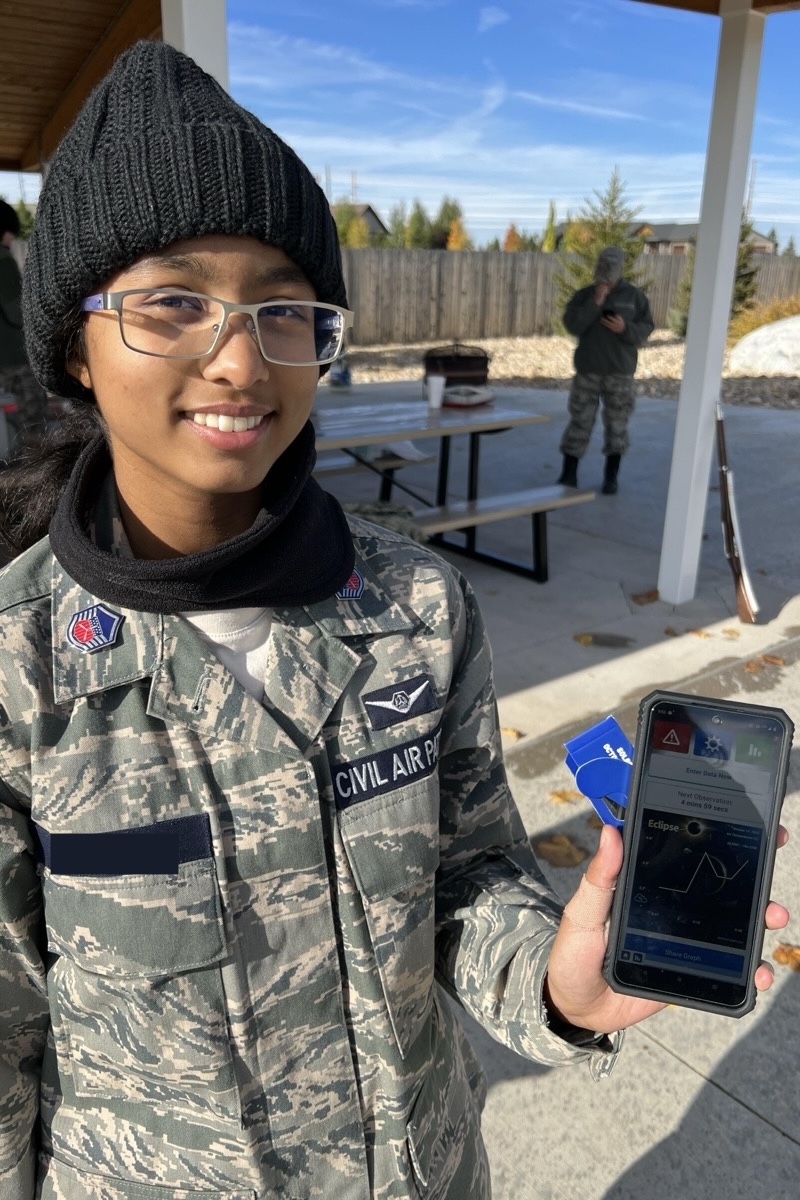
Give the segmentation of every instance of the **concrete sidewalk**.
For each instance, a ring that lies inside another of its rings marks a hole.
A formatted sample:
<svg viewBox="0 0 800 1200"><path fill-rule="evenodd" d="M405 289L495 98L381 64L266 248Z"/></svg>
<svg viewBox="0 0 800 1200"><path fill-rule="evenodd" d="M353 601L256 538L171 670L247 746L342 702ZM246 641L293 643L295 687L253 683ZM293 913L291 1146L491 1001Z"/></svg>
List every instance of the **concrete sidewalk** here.
<svg viewBox="0 0 800 1200"><path fill-rule="evenodd" d="M557 831L591 852L598 841L588 801L557 802L556 793L573 785L563 761L563 741L611 712L633 737L638 699L657 686L779 705L800 725L800 555L797 550L799 412L753 408L726 409L727 448L735 474L744 549L763 617L757 626L744 626L736 618L732 578L722 550L718 493L710 493L699 587L695 600L676 608L654 599L676 407L675 401L642 398L631 425L632 447L622 464L619 495L558 512L548 519L551 580L543 586L451 554L476 589L491 638L510 783L533 843ZM610 1080L594 1084L585 1070L547 1070L519 1059L469 1026L491 1082L484 1124L492 1165L495 1200L734 1200L759 1194L790 1198L800 1193L800 1106L796 1061L800 1023L800 978L778 965L775 985L747 1018L734 1020L673 1008L628 1032L624 1050ZM508 399L549 414L552 422L483 438L480 485L486 494L554 481L560 466L558 443L565 417L566 394L505 388ZM781 935L767 934L765 957L779 940L800 942L800 829L796 828L800 767L793 762L783 817L795 838L779 855L773 894L798 915ZM479 530L479 545L526 561L530 553L530 520L521 518ZM343 499L375 499L378 487L372 477L353 475L334 479L328 488ZM581 486L598 487L602 475L599 430L581 467ZM433 496L434 470L429 464L405 468L399 477L421 493ZM575 888L583 867L560 869L542 865L565 899ZM450 476L465 487L466 438L453 440ZM419 395L419 384L407 384L409 395Z"/></svg>

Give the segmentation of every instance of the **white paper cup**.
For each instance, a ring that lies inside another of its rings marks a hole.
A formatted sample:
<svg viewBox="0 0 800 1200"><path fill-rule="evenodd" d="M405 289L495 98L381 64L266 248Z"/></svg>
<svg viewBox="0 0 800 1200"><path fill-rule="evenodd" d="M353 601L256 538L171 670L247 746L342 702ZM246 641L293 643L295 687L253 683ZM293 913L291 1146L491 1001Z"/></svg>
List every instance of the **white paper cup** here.
<svg viewBox="0 0 800 1200"><path fill-rule="evenodd" d="M432 409L440 409L442 406L445 383L445 376L441 375L428 375L426 385L428 406Z"/></svg>

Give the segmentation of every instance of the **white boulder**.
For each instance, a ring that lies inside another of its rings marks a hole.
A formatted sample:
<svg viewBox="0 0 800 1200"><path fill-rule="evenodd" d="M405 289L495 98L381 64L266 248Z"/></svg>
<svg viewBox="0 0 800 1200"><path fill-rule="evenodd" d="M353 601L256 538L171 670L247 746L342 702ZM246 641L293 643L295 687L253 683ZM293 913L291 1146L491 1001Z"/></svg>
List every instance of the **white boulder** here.
<svg viewBox="0 0 800 1200"><path fill-rule="evenodd" d="M800 376L800 316L793 316L758 328L743 337L731 350L729 358L729 370L731 374L751 376Z"/></svg>

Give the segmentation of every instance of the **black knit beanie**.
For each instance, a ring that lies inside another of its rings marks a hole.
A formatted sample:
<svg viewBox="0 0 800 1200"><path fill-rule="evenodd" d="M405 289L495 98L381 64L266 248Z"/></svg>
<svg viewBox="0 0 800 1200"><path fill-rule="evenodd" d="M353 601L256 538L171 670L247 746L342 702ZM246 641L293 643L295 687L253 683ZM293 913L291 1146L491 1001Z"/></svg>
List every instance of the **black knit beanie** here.
<svg viewBox="0 0 800 1200"><path fill-rule="evenodd" d="M319 300L347 306L336 227L327 200L306 166L274 132L233 100L216 81L185 55L163 42L141 41L123 54L91 94L52 157L39 200L24 273L23 312L29 362L43 387L60 396L87 399L92 395L65 371L69 348L63 320L112 274L176 241L211 234L247 235L279 248L304 271Z"/></svg>

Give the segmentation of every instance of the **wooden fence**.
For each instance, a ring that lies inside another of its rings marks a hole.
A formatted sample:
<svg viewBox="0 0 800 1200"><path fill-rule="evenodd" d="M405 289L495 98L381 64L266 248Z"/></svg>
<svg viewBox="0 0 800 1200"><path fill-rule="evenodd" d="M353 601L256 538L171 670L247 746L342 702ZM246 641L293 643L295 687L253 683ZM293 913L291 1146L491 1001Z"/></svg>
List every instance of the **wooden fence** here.
<svg viewBox="0 0 800 1200"><path fill-rule="evenodd" d="M352 344L362 345L462 340L552 333L561 308L556 282L561 267L558 255L530 252L409 250L399 249L347 249L342 252L349 302L356 315ZM638 259L637 268L648 281L647 292L657 327L665 327L687 259L674 255L646 255ZM800 256L754 255L759 271L759 301L800 293Z"/></svg>

